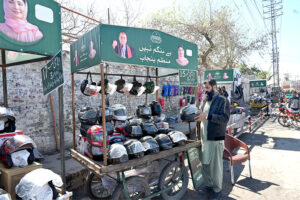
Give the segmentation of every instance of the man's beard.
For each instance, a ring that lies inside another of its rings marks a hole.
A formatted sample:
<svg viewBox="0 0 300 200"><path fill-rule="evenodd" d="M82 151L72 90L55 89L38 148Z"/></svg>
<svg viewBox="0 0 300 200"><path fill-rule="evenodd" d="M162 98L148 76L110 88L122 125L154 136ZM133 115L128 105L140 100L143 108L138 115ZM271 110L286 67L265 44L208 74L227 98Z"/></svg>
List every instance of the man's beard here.
<svg viewBox="0 0 300 200"><path fill-rule="evenodd" d="M208 92L207 90L206 93L206 97L207 101L211 101L213 98L215 93L213 89L212 91Z"/></svg>

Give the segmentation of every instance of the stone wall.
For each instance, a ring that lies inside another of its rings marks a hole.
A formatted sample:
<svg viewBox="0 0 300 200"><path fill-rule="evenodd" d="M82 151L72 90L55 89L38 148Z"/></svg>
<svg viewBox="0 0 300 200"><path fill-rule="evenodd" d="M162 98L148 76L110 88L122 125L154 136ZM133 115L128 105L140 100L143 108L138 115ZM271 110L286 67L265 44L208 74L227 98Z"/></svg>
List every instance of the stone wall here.
<svg viewBox="0 0 300 200"><path fill-rule="evenodd" d="M44 96L42 90L41 69L45 64L45 62L32 63L34 64L21 65L7 68L8 102L9 106L16 115L16 123L17 129L22 130L36 142L40 151L44 153L49 153L54 152L56 147L53 126L53 121L49 98L49 96ZM65 142L67 147L72 147L72 101L71 82L70 67L70 58L68 52L63 52L64 81L65 79L64 92ZM101 95L90 97L85 96L79 91L81 81L85 79L86 75L75 74L76 124L78 134L79 128L79 122L77 119L77 112L81 107L88 106L101 106ZM116 103L121 103L127 107L129 115L134 115L137 105L145 104L145 95L138 97L127 94L122 94L116 93L109 98L111 106ZM111 66L107 68L109 73L120 73L127 74L146 75L146 67L115 66ZM164 111L167 116L172 116L179 113L179 96L165 99L165 109ZM178 84L178 76L163 78L159 80L159 86L166 83L173 84ZM56 116L58 126L58 96L57 91L52 93ZM0 90L0 103L3 103L2 80L2 73L0 73ZM100 72L100 67L96 66L89 69L92 72ZM112 76L108 78L111 83L120 78ZM148 103L155 99L155 95L148 95ZM131 82L133 77L122 77L127 81ZM150 76L155 74L154 68L150 68ZM98 82L101 78L94 75L93 80ZM145 82L145 78L137 78L138 81Z"/></svg>

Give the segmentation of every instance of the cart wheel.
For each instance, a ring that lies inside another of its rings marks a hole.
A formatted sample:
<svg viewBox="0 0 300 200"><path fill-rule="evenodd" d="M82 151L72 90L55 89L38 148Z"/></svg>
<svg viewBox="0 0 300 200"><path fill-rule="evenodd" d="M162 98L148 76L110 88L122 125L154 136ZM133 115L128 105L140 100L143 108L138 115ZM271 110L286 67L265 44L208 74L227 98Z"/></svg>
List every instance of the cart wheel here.
<svg viewBox="0 0 300 200"><path fill-rule="evenodd" d="M86 191L89 197L93 199L106 200L108 200L110 196L110 195L107 189L103 186L101 178L97 176L93 173L90 173L87 178L86 184L85 185Z"/></svg>
<svg viewBox="0 0 300 200"><path fill-rule="evenodd" d="M180 200L184 195L187 189L189 180L188 177L188 172L185 166L178 162L172 162L167 165L163 170L160 176L159 182L159 186L160 190L162 190L174 184L180 179L178 183L175 185L169 190L161 194L162 198L165 200L171 200L169 199L176 200Z"/></svg>
<svg viewBox="0 0 300 200"><path fill-rule="evenodd" d="M144 178L137 176L131 176L133 177L126 178L126 181L127 189L130 199L134 200L138 200L143 199L151 194L151 191L149 186L147 182ZM112 198L112 200L126 200L126 198L123 192L123 184L124 183L120 182L113 193Z"/></svg>
<svg viewBox="0 0 300 200"><path fill-rule="evenodd" d="M278 119L279 124L285 127L289 127L290 126L288 117L286 116L279 116Z"/></svg>

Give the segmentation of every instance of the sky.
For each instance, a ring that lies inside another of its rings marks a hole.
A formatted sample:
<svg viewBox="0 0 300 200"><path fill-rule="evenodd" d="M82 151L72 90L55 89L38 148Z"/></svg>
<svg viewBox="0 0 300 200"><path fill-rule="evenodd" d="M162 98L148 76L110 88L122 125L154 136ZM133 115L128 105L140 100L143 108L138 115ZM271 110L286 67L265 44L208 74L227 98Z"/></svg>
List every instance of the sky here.
<svg viewBox="0 0 300 200"><path fill-rule="evenodd" d="M296 78L296 75L300 80L300 38L299 40L300 32L300 0L282 0L283 10L283 15L277 19L276 23L279 32L277 36L280 58L279 69L281 78L284 73L289 73ZM252 37L258 33L265 33L270 32L271 28L270 20L267 19L263 20L263 17L268 17L267 15L263 15L263 0L211 0L213 6L218 6L227 5L234 11L237 18L239 18L241 25L249 30L249 37ZM163 8L171 7L175 4L187 8L205 0L153 0L132 0L140 3L142 13L138 19L142 20L153 13ZM80 1L80 4L93 4L98 7L103 14L102 17L104 19L104 23L107 23L106 19L107 8L110 8L110 12L116 15L122 10L122 0L84 0L86 1L78 0L73 0L75 3ZM265 70L272 70L271 53L271 39L270 41L270 47L263 57L257 54L249 55L248 62L253 65L256 65ZM264 1L264 5L268 5L266 1Z"/></svg>

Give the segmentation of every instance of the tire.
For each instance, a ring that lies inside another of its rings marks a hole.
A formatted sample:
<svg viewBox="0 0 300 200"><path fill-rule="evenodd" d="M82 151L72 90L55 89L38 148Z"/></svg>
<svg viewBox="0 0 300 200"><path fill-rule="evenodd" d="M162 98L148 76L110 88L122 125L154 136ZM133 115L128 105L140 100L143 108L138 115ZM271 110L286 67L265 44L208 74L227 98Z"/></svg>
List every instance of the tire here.
<svg viewBox="0 0 300 200"><path fill-rule="evenodd" d="M107 200L110 198L110 194L108 193L107 189L103 187L101 178L97 177L94 173L90 173L87 178L86 182L85 187L86 192L91 199Z"/></svg>
<svg viewBox="0 0 300 200"><path fill-rule="evenodd" d="M127 191L128 189L130 199L135 200L139 200L143 199L151 194L151 191L149 186L147 182L144 178L137 176L133 176L126 179ZM113 193L111 200L126 200L126 198L123 192L123 184L124 183L120 182ZM142 190L138 191L142 193L139 194L132 194L132 190L134 190L129 186L134 186L132 185L137 185L141 186L138 188ZM139 196L136 196L137 195Z"/></svg>
<svg viewBox="0 0 300 200"><path fill-rule="evenodd" d="M188 185L189 178L188 177L188 172L185 166L183 165L179 162L171 162L164 168L160 176L159 181L159 189L162 190L168 186L175 183L176 182L178 177L181 175L181 180L174 187L167 191L161 194L161 197L165 200L180 200L185 195ZM180 189L174 193L173 189L175 189L178 188ZM181 183L181 188L177 185L180 185ZM181 170L182 168L182 172L181 174ZM169 176L171 176L172 177L167 177Z"/></svg>
<svg viewBox="0 0 300 200"><path fill-rule="evenodd" d="M292 122L293 126L297 128L300 128L300 117L293 117Z"/></svg>
<svg viewBox="0 0 300 200"><path fill-rule="evenodd" d="M278 123L283 126L285 127L289 127L290 126L289 122L289 118L286 116L279 116L278 119Z"/></svg>

